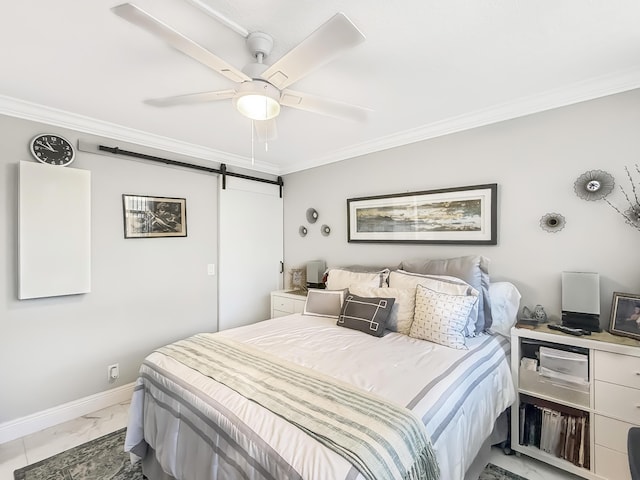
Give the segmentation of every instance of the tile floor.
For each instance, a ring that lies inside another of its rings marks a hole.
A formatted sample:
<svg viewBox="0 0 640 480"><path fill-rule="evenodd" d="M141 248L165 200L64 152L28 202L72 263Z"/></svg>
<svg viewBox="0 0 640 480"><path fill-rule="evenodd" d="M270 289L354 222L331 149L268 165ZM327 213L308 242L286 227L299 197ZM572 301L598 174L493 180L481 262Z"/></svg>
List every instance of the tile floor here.
<svg viewBox="0 0 640 480"><path fill-rule="evenodd" d="M0 445L0 480L13 480L13 474L14 470L39 461L63 451L126 426L129 403L115 405L99 411L42 431ZM579 480L580 477L568 474L560 470L524 456L505 456L500 448L492 448L490 461L495 464L531 480Z"/></svg>

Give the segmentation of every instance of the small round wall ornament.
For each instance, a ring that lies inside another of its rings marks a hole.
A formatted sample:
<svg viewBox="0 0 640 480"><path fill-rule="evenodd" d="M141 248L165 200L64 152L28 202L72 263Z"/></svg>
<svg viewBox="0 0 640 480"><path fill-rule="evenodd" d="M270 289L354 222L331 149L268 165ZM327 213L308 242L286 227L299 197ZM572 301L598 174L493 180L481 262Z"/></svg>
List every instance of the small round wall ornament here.
<svg viewBox="0 0 640 480"><path fill-rule="evenodd" d="M325 224L321 226L321 234L324 236L329 236L331 232L331 230L329 226Z"/></svg>
<svg viewBox="0 0 640 480"><path fill-rule="evenodd" d="M304 226L300 226L298 231L300 236L303 237L305 237L307 234L307 228Z"/></svg>
<svg viewBox="0 0 640 480"><path fill-rule="evenodd" d="M601 170L591 170L584 173L577 178L574 184L575 193L581 198L590 201L600 200L608 195L613 189L615 184L613 176L606 172Z"/></svg>
<svg viewBox="0 0 640 480"><path fill-rule="evenodd" d="M306 218L308 222L312 224L316 222L319 216L318 211L313 208L309 208L306 212Z"/></svg>
<svg viewBox="0 0 640 480"><path fill-rule="evenodd" d="M565 217L558 213L546 213L540 220L540 225L543 230L554 233L559 231L563 229L566 223Z"/></svg>

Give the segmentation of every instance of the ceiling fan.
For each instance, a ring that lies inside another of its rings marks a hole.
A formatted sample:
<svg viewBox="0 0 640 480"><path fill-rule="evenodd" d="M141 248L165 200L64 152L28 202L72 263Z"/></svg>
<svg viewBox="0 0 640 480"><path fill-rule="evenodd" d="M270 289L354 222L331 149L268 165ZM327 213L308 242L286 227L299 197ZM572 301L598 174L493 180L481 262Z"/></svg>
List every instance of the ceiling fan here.
<svg viewBox="0 0 640 480"><path fill-rule="evenodd" d="M240 113L253 120L258 139L262 141L273 140L276 136L275 119L283 106L335 117L361 121L366 119L370 109L357 106L292 90L288 87L348 49L354 47L365 40L364 36L352 22L342 13L336 14L272 65L264 64L264 59L270 54L273 46L273 38L264 32L251 32L246 37L247 46L256 60L239 70L210 51L133 4L126 3L112 8L114 13L166 42L176 49L238 84L235 88L145 100L145 103L161 107L217 101L231 99Z"/></svg>

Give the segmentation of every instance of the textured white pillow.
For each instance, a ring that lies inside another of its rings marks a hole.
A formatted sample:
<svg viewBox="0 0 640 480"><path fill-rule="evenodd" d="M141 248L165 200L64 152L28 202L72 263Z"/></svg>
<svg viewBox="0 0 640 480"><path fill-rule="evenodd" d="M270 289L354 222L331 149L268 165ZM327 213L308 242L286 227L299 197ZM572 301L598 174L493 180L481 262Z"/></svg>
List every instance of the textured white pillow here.
<svg viewBox="0 0 640 480"><path fill-rule="evenodd" d="M469 295L478 298L479 292L473 287L463 280L456 277L441 275L419 274L399 270L390 272L389 281L389 286L393 288L411 288L415 289L418 284L424 286L434 291L456 295ZM479 308L479 301L476 301L470 312L467 324L465 330L465 336L470 337L476 336L476 330Z"/></svg>
<svg viewBox="0 0 640 480"><path fill-rule="evenodd" d="M458 349L467 349L464 332L472 305L477 301L477 297L465 295L453 295L437 292L418 284L416 288L416 304L413 323L410 332L411 337L434 342L441 345Z"/></svg>
<svg viewBox="0 0 640 480"><path fill-rule="evenodd" d="M376 287L372 287L360 284L354 284L349 287L349 292L362 297L382 297L386 298L393 297L395 300L390 316L387 320L386 329L406 335L409 334L414 315L415 303L415 288L402 289L398 288Z"/></svg>
<svg viewBox="0 0 640 480"><path fill-rule="evenodd" d="M364 284L368 286L379 287L383 286L386 282L390 271L387 268L378 272L356 272L339 269L330 269L328 272L328 276L326 284L326 288L332 290L339 290L349 288L350 285L355 284Z"/></svg>

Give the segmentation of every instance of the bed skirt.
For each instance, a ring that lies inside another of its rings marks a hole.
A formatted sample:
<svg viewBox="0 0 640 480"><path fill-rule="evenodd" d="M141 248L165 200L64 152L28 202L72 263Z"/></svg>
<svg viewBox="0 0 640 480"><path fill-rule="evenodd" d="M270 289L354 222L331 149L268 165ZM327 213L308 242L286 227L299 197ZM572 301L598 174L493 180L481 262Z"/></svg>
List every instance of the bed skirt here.
<svg viewBox="0 0 640 480"><path fill-rule="evenodd" d="M496 421L491 435L483 444L474 460L465 475L464 480L477 480L484 469L487 465L492 445L496 445L502 443L507 440L509 424L507 410L500 415ZM156 459L155 452L151 447L148 447L146 456L142 461L142 468L144 476L150 480L177 480L172 476L164 472Z"/></svg>

